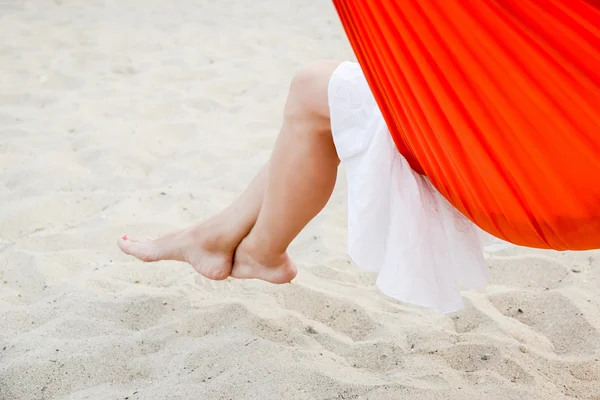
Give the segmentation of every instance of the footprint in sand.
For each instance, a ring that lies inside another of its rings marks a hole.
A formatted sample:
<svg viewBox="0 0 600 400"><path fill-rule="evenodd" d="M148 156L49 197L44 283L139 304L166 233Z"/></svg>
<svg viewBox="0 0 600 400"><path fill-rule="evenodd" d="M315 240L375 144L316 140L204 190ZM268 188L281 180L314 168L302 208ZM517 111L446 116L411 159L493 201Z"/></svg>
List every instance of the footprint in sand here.
<svg viewBox="0 0 600 400"><path fill-rule="evenodd" d="M451 318L454 324L457 333L466 333L474 331L484 331L490 329L498 329L497 322L478 309L474 307L472 302L467 299L462 299L466 307L462 310L451 315Z"/></svg>
<svg viewBox="0 0 600 400"><path fill-rule="evenodd" d="M525 288L554 289L563 286L565 282L569 277L571 270L568 266L555 259L548 257L520 257L510 257L494 258L490 260L490 283L513 288Z"/></svg>
<svg viewBox="0 0 600 400"><path fill-rule="evenodd" d="M283 302L285 307L297 312L303 315L307 318L326 325L333 330L341 333L356 341L361 341L366 339L374 332L377 327L376 323L370 316L368 312L359 305L355 304L349 307L347 301L341 298L337 298L329 294L320 292L304 287L297 285L291 285L285 290L281 292Z"/></svg>
<svg viewBox="0 0 600 400"><path fill-rule="evenodd" d="M490 296L491 303L504 315L515 319L528 326L533 330L544 335L552 344L556 353L561 354L573 353L578 354L591 354L600 347L600 333L588 322L583 314L568 298L557 292L539 292L535 293L525 292L514 292Z"/></svg>
<svg viewBox="0 0 600 400"><path fill-rule="evenodd" d="M453 369L470 373L481 371L494 371L513 383L532 383L534 378L528 373L515 361L504 356L500 348L492 345L466 344L460 344L441 351L440 352L441 356Z"/></svg>

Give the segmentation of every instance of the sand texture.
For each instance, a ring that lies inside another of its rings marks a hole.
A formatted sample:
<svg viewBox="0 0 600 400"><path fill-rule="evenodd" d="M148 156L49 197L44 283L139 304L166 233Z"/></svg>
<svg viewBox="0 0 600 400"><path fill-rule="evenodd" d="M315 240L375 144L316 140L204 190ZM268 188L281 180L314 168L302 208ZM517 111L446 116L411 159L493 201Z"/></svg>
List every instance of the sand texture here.
<svg viewBox="0 0 600 400"><path fill-rule="evenodd" d="M308 399L516 400L600 399L600 253L560 253L510 249L490 256L492 282L485 290L465 293L467 308L458 314L442 315L385 298L374 286L374 277L351 263L346 252L346 195L343 171L331 202L294 243L290 251L301 269L294 283L275 287L258 281L207 281L183 263L144 264L120 253L114 243L119 233L150 237L197 222L221 209L241 192L268 157L277 133L289 80L298 68L317 59L353 59L331 2L295 0L221 1L95 0L0 0L0 375L0 400Z"/></svg>

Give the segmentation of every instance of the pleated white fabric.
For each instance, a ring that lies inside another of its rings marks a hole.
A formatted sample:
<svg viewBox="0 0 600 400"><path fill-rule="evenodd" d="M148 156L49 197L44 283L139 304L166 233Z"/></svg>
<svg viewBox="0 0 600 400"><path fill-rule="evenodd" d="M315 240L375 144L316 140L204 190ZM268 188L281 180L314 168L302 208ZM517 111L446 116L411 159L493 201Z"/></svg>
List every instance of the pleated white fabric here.
<svg viewBox="0 0 600 400"><path fill-rule="evenodd" d="M464 307L460 290L482 287L487 281L490 273L483 256L483 232L453 207L431 184L428 179L414 172L396 148L360 67L357 63L344 62L334 72L329 85L329 101L334 142L343 166L346 170L348 191L348 245L350 257L362 268L378 274L377 286L385 294L401 301L430 308L443 313L454 312Z"/></svg>

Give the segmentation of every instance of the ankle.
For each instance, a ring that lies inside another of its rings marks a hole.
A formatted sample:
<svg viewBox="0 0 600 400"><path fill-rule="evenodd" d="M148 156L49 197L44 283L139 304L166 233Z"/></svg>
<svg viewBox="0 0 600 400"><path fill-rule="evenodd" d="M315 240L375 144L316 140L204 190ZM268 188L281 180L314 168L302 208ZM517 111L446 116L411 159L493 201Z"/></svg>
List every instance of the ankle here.
<svg viewBox="0 0 600 400"><path fill-rule="evenodd" d="M247 232L242 231L227 219L216 216L185 229L182 233L182 240L195 244L200 244L212 247L226 246L224 247L237 246L245 236Z"/></svg>
<svg viewBox="0 0 600 400"><path fill-rule="evenodd" d="M275 257L279 257L286 254L287 246L282 246L280 241L273 240L272 236L262 235L256 231L251 231L249 235L245 237L243 241L245 249L249 252L254 254L271 258Z"/></svg>

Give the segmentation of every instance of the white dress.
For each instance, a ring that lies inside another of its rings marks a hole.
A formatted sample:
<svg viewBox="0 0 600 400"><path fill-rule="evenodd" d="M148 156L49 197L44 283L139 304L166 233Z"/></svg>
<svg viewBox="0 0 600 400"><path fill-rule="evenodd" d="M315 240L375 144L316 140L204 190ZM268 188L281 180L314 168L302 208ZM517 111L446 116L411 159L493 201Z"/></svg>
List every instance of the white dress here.
<svg viewBox="0 0 600 400"><path fill-rule="evenodd" d="M397 150L361 69L357 63L344 62L336 69L329 82L329 101L332 131L336 148L347 175L348 197L348 247L351 258L363 269L377 273L377 286L383 293L400 301L431 308L444 314L464 308L460 290L481 287L488 281L489 273L483 254L484 234L479 228L455 209L431 184L428 179L414 172L404 158Z"/></svg>

